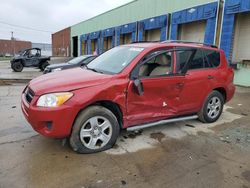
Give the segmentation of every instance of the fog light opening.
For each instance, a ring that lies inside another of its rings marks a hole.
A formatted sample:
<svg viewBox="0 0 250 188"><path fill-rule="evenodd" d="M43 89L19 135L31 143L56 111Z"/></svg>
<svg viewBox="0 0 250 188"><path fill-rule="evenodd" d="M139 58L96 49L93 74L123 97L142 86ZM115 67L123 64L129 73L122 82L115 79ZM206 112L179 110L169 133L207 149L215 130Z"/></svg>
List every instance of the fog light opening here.
<svg viewBox="0 0 250 188"><path fill-rule="evenodd" d="M47 121L49 122L46 122L46 127L49 131L50 130L52 129L52 125L53 125L51 121Z"/></svg>

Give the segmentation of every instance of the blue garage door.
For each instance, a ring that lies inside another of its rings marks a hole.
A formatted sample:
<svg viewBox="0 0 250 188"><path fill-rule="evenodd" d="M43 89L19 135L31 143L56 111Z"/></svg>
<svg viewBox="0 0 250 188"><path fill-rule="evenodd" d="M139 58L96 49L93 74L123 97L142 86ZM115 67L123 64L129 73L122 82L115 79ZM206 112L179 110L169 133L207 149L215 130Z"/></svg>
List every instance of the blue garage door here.
<svg viewBox="0 0 250 188"><path fill-rule="evenodd" d="M116 45L125 44L131 43L132 42L136 42L137 38L136 36L137 34L137 23L135 22L133 23L131 23L116 27L115 31L116 33Z"/></svg>
<svg viewBox="0 0 250 188"><path fill-rule="evenodd" d="M221 35L221 39L220 46L225 51L227 58L231 61L232 59L233 51L233 45L234 39L235 37L239 37L239 35L242 35L238 40L244 41L240 44L236 42L235 47L239 45L241 45L246 42L244 40L250 38L249 35L250 37L247 27L248 22L246 21L248 15L246 14L243 15L246 18L241 18L243 16L238 14L249 12L250 12L250 0L226 0L224 9L223 18L223 22ZM242 58L237 56L240 54L235 54L235 60L237 61ZM245 27L247 32L241 32L241 29L243 28ZM235 31L238 35L234 36ZM239 24L242 23L242 28ZM238 20L235 18L238 16ZM244 22L247 22L247 24L244 24ZM247 49L249 48L243 47ZM239 21L240 23L236 22ZM244 58L246 57L241 57Z"/></svg>
<svg viewBox="0 0 250 188"><path fill-rule="evenodd" d="M100 51L100 47L101 39L100 37L101 31L95 31L97 32L93 32L89 34L88 41L88 54L95 54L95 53L99 54L101 53Z"/></svg>
<svg viewBox="0 0 250 188"><path fill-rule="evenodd" d="M115 45L115 28L110 28L108 29L102 30L101 35L101 45L100 52L102 53L114 47Z"/></svg>
<svg viewBox="0 0 250 188"><path fill-rule="evenodd" d="M204 40L204 43L210 44L214 44L215 40L216 30L216 20L217 16L218 2L213 2L215 3L211 3L194 7L173 13L172 15L171 24L171 40L176 40L178 39L178 35L180 36L179 32L181 27L184 30L181 32L186 32L183 28L185 24L186 28L190 29L190 27L191 27L195 28L193 30L193 35L197 35L196 31L198 27L203 27L204 20L205 22L205 29L200 28L200 32L204 32L203 36ZM195 24L196 21L196 26L192 26L190 25L191 23ZM189 36L193 39L195 37ZM188 27L186 24L189 24ZM188 31L188 32L192 32L192 31Z"/></svg>
<svg viewBox="0 0 250 188"><path fill-rule="evenodd" d="M163 15L161 16L155 17L143 20L138 22L138 41L162 41L166 40L167 36L167 28L168 22L167 24L168 17L167 15Z"/></svg>
<svg viewBox="0 0 250 188"><path fill-rule="evenodd" d="M88 54L88 44L87 46L88 42L88 34L83 34L82 36L81 34L80 41L80 53L81 55L85 55Z"/></svg>

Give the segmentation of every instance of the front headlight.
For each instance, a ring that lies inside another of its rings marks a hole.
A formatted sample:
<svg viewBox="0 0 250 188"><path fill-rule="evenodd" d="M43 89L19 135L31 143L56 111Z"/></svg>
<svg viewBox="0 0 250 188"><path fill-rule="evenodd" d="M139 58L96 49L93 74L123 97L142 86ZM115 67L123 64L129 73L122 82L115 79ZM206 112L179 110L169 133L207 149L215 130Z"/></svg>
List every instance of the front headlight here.
<svg viewBox="0 0 250 188"><path fill-rule="evenodd" d="M68 100L73 96L73 93L69 92L64 92L60 93L54 93L42 95L41 98L40 96L37 102L37 106L42 107L58 107L60 106Z"/></svg>
<svg viewBox="0 0 250 188"><path fill-rule="evenodd" d="M52 69L52 72L61 71L63 69L61 68L55 68L57 69Z"/></svg>

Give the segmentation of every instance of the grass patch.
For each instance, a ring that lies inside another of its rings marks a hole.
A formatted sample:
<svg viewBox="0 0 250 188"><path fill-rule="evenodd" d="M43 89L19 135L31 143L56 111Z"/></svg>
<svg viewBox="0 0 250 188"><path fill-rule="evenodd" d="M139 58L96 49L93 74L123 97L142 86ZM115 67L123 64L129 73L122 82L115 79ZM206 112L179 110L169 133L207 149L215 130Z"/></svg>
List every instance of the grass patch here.
<svg viewBox="0 0 250 188"><path fill-rule="evenodd" d="M11 57L0 57L0 61L10 61L11 59Z"/></svg>

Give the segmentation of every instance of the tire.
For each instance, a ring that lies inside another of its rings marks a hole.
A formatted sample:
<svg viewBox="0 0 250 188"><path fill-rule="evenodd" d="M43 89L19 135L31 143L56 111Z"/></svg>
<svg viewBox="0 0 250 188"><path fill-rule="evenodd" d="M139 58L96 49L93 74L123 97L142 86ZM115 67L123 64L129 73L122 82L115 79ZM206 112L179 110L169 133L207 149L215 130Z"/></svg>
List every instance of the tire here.
<svg viewBox="0 0 250 188"><path fill-rule="evenodd" d="M47 62L48 61L44 62L39 65L39 69L42 71L46 70L44 69L50 64Z"/></svg>
<svg viewBox="0 0 250 188"><path fill-rule="evenodd" d="M215 90L209 94L204 103L202 108L198 114L199 118L200 121L206 123L212 123L218 120L223 110L224 102L225 101L223 95L219 92Z"/></svg>
<svg viewBox="0 0 250 188"><path fill-rule="evenodd" d="M112 148L116 141L120 131L120 127L116 117L110 110L101 106L90 106L84 110L79 113L75 121L73 126L72 131L70 138L70 144L73 150L78 153L82 153L87 154L94 153L106 150Z"/></svg>
<svg viewBox="0 0 250 188"><path fill-rule="evenodd" d="M13 70L13 71L17 72L21 72L23 69L23 64L19 61L15 62L13 62L11 66L11 67Z"/></svg>

